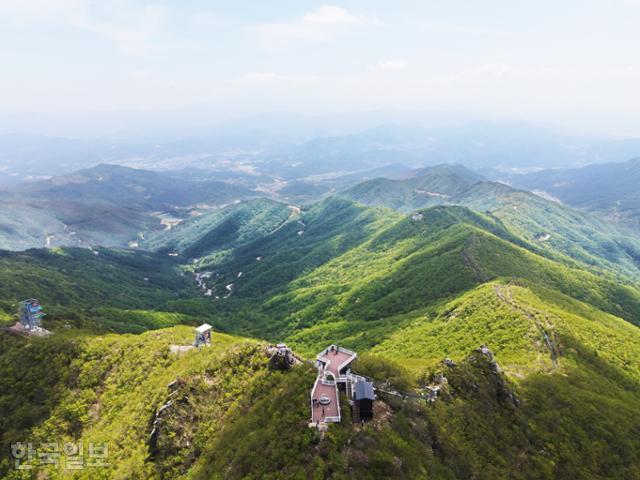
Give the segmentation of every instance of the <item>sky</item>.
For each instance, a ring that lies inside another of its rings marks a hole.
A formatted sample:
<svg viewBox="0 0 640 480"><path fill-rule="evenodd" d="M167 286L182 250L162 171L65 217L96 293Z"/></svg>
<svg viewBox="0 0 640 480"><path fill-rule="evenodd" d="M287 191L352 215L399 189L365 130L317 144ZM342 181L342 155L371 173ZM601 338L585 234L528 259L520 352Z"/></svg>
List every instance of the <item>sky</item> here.
<svg viewBox="0 0 640 480"><path fill-rule="evenodd" d="M163 111L205 104L224 118L274 111L317 114L391 107L420 110L453 111L473 115L501 115L569 128L618 135L640 135L640 0L486 0L479 2L452 0L319 2L303 0L213 0L0 0L0 116L61 113Z"/></svg>

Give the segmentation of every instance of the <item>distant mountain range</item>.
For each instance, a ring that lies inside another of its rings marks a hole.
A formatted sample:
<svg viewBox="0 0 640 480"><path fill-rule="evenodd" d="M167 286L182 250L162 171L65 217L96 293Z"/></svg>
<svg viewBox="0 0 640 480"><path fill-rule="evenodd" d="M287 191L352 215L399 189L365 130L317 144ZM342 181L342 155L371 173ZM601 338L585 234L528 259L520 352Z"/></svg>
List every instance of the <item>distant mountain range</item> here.
<svg viewBox="0 0 640 480"><path fill-rule="evenodd" d="M483 180L482 176L460 165L440 165L436 166L413 170L407 174L408 178L399 179L377 178L363 182L341 193L340 196L352 199L368 205L383 205L401 211L407 212L431 205L439 205L469 189L472 185Z"/></svg>
<svg viewBox="0 0 640 480"><path fill-rule="evenodd" d="M640 157L625 162L617 163L597 164L575 169L545 170L524 175L512 175L505 179L517 187L537 191L559 200L568 205L597 213L613 221L619 222L640 229L640 164Z"/></svg>
<svg viewBox="0 0 640 480"><path fill-rule="evenodd" d="M622 238L616 229L588 214L484 178L460 166L436 166L383 182L376 198L404 210L404 202L423 198L406 193L427 188L424 199L441 203L407 213L334 196L301 208L267 199L252 199L197 213L166 230L150 234L138 249L86 248L35 249L24 252L0 252L0 430L0 475L11 474L10 444L27 439L65 438L109 444L109 463L99 474L105 478L211 479L276 478L635 478L640 462L640 426L639 257L635 237ZM311 365L317 353L333 343L359 352L354 370L375 384L374 419L367 423L354 421L348 399L340 394L342 422L328 425L325 433L309 427L310 392L318 373ZM105 166L96 171L43 183L38 191L58 201L95 188L97 200L107 201L110 191L135 207L163 206L175 180ZM44 324L54 335L35 339L10 333L17 301L35 295L49 312ZM269 346L284 342L305 362L284 371L269 366ZM192 349L194 326L206 322L215 327L211 347ZM96 471L87 469L80 476L93 479ZM362 185L346 191L363 194ZM43 467L55 477L58 467Z"/></svg>
<svg viewBox="0 0 640 480"><path fill-rule="evenodd" d="M640 270L640 242L637 234L626 231L593 215L581 212L529 192L515 189L505 184L487 181L480 175L461 166L442 165L415 171L413 177L399 180L375 179L360 184L341 192L340 196L368 205L381 205L407 213L420 208L437 205L459 205L492 215L521 236L538 251L553 255L565 256L604 268L622 269L636 276Z"/></svg>
<svg viewBox="0 0 640 480"><path fill-rule="evenodd" d="M508 120L439 120L433 116L403 116L395 112L387 112L386 117L379 112L365 121L352 120L352 128L322 128L322 122L329 122L332 116L316 121L308 120L309 128L295 129L295 120L306 121L293 115L276 116L277 122L270 125L268 116L248 120L244 127L239 123L207 133L192 134L179 138L85 139L81 140L33 135L0 135L0 186L57 175L63 175L101 163L120 164L141 169L162 170L196 169L217 172L222 175L232 172L269 177L272 183L278 180L303 181L310 177L347 175L393 164L402 164L412 168L448 163L460 163L472 168L491 168L503 171L524 171L543 168L573 167L587 164L628 160L640 153L640 139L608 139L574 136L518 121ZM358 115L334 120L341 125ZM287 136L286 123L291 127Z"/></svg>
<svg viewBox="0 0 640 480"><path fill-rule="evenodd" d="M62 245L86 246L91 245L124 246L137 239L147 231L169 228L172 222L179 221L199 206L204 209L234 201L255 196L255 192L240 186L212 180L180 179L159 173L112 165L101 164L95 167L68 175L22 185L0 193L5 202L10 208L0 210L0 248L15 249Z"/></svg>

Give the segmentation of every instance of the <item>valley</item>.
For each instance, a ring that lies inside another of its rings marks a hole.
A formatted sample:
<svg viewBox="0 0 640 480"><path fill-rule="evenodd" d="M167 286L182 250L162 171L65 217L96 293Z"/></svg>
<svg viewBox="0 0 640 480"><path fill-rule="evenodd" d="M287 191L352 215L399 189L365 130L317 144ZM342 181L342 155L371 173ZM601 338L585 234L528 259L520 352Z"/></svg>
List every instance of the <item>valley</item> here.
<svg viewBox="0 0 640 480"><path fill-rule="evenodd" d="M0 254L0 319L5 328L14 322L14 303L26 297L37 297L47 310L44 326L54 334L43 338L17 336L0 331L2 372L0 406L3 449L25 438L108 443L110 465L100 472L109 478L259 478L303 477L418 478L426 473L436 478L635 477L640 457L635 410L640 407L640 291L635 235L591 216L501 184L492 183L460 166L425 168L406 180L373 181L384 187L368 198L355 198L358 192L376 191L360 186L301 208L270 198L241 199L148 233L135 249L106 247L34 249ZM331 343L359 352L355 370L378 386L372 422L352 426L349 403L340 395L342 420L323 431L309 428L309 394L317 372L308 362ZM304 362L284 372L269 368L268 346L285 341ZM190 350L194 327L204 322L214 326L212 346ZM0 466L9 478L17 478L6 455ZM51 478L67 478L63 469L45 468ZM438 195L406 196L416 187ZM96 470L86 469L77 478L92 478ZM55 364L55 375L41 375Z"/></svg>
<svg viewBox="0 0 640 480"><path fill-rule="evenodd" d="M639 0L551 2L383 2L108 0L0 0L0 275L0 480L640 480L640 80Z"/></svg>

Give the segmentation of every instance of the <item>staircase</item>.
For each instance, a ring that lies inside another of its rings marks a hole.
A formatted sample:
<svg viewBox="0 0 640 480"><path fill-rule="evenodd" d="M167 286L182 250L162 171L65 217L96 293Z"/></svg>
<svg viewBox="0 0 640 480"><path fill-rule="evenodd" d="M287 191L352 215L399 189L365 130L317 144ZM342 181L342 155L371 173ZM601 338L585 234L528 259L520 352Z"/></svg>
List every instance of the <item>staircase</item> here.
<svg viewBox="0 0 640 480"><path fill-rule="evenodd" d="M354 401L352 404L352 421L354 424L358 424L361 422L360 413L360 406L358 401Z"/></svg>

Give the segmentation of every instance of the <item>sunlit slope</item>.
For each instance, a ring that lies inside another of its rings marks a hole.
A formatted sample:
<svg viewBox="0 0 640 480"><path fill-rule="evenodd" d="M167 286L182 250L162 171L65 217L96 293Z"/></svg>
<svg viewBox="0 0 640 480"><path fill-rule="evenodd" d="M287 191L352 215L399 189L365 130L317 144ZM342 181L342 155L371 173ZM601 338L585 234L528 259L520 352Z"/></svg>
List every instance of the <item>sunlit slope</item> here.
<svg viewBox="0 0 640 480"><path fill-rule="evenodd" d="M295 208L289 207L283 203L265 199L256 199L235 204L185 221L168 231L158 232L153 233L141 244L142 248L171 253L175 252L188 257L200 257L212 255L213 259L226 253L231 247L235 247L269 234L281 227L289 220L293 220L297 217Z"/></svg>
<svg viewBox="0 0 640 480"><path fill-rule="evenodd" d="M567 262L568 257L592 269L624 274L637 281L640 269L640 242L636 233L621 229L590 214L578 211L530 193L513 189L504 185L488 182L483 182L475 185L453 201L477 211L487 211L503 221L514 233L522 238L543 254Z"/></svg>
<svg viewBox="0 0 640 480"><path fill-rule="evenodd" d="M616 366L620 373L640 383L640 366L639 329L620 318L603 312L591 306L550 290L541 290L536 294L528 288L512 283L493 282L472 290L454 299L415 315L407 315L402 327L373 346L372 351L393 359L401 359L413 367L435 364L445 357L458 358L465 353L469 345L477 343L490 345L505 371L518 379L530 373L548 373L574 367L577 360L583 356L597 355L602 361Z"/></svg>
<svg viewBox="0 0 640 480"><path fill-rule="evenodd" d="M348 201L337 199L329 199L312 207L295 221L288 223L272 234L238 247L220 263L211 266L228 283L219 282L218 287L220 293L224 294L226 285L234 282L234 290L244 297L261 297L284 288L289 282L370 239L372 235L401 218L401 215L389 210L380 208L367 208Z"/></svg>
<svg viewBox="0 0 640 480"><path fill-rule="evenodd" d="M461 293L493 279L517 279L535 289L546 287L565 294L633 322L637 322L640 314L640 293L634 287L550 260L524 248L526 244L509 232L499 220L459 207L436 207L377 229L367 239L317 266L304 271L283 251L275 267L263 261L243 265L235 263L221 265L220 272L230 272L220 280L221 285L234 282L234 293L228 298L220 298L216 304L221 312L230 311L219 320L229 328L270 337L289 335L308 327L330 321L374 321L408 313ZM290 276L279 283L281 277L273 275L274 268Z"/></svg>
<svg viewBox="0 0 640 480"><path fill-rule="evenodd" d="M0 252L0 308L6 324L15 322L18 302L28 298L38 298L46 310L45 328L54 329L69 325L93 329L104 329L122 332L136 332L183 323L193 323L198 321L193 312L168 312L171 302L181 299L192 298L197 294L192 279L181 272L177 259L163 255L128 250L67 248L46 250L31 250L23 252Z"/></svg>
<svg viewBox="0 0 640 480"><path fill-rule="evenodd" d="M51 439L109 444L109 468L78 471L75 478L264 478L382 478L525 478L635 478L640 447L635 431L640 427L635 413L640 406L640 359L636 326L559 295L552 304L522 287L495 281L413 317L407 316L405 326L366 348L361 338L333 337L346 345L359 347L357 370L387 387L424 394L420 388L443 375L447 380L434 404L418 397L403 400L380 393L375 422L362 426L351 426L348 405L343 404L344 423L331 426L324 438L308 426L309 390L314 378L313 368L304 364L284 373L269 370L264 344L215 332L212 347L171 354L170 345L189 345L193 331L185 326L132 335L87 336L71 332L43 339L26 340L2 335L2 384L10 382L12 388L1 388L3 444L26 438L36 442ZM481 344L488 344L505 376L486 357L473 351ZM67 478L62 469L49 468L50 478ZM31 366L29 375L20 375L25 359ZM549 335L553 351L542 337L540 327ZM384 333L373 324L370 336ZM446 356L455 366L441 364Z"/></svg>
<svg viewBox="0 0 640 480"><path fill-rule="evenodd" d="M379 179L363 183L341 193L340 196L368 205L382 205L404 212L435 205L462 205L476 211L488 213L502 220L509 229L537 250L549 257L568 263L576 261L595 270L602 270L625 275L636 281L640 278L640 240L636 232L627 231L590 214L578 211L554 201L500 183L484 181L480 177L461 167L443 166L433 169L427 169L421 177L402 180Z"/></svg>
<svg viewBox="0 0 640 480"><path fill-rule="evenodd" d="M267 372L256 342L216 332L212 347L175 354L170 352L170 345L190 345L193 340L193 329L188 327L177 327L136 335L89 336L72 332L63 332L44 339L22 339L1 334L4 347L1 357L3 368L1 395L3 446L23 440L27 433L34 442L54 438L60 442L79 440L85 442L108 443L110 469L84 469L82 478L95 478L96 473L109 478L161 478L163 470L172 471L172 457L185 454L186 445L172 444L171 434L159 435L158 447L166 457L155 465L149 461L149 437L155 412L163 405L177 400L167 385L178 379L176 387L184 390L180 405L191 417L183 420L190 430L197 448L204 448L208 437L221 428L223 418L247 388ZM19 358L24 348L34 353L25 355L34 373L22 376ZM188 390L196 397L198 389L208 390L206 397L189 404ZM49 364L57 366L50 376L45 374ZM63 470L53 468L50 473L55 479ZM202 424L202 430L195 422L196 417ZM45 393L46 401L37 400ZM20 404L25 405L25 409L15 408Z"/></svg>

